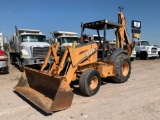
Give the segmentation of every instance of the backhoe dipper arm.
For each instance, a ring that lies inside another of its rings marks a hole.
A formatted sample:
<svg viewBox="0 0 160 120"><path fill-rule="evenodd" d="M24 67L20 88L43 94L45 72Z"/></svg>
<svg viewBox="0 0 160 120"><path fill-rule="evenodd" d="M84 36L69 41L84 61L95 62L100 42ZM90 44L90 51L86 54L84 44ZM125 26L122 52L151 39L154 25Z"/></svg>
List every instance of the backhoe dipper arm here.
<svg viewBox="0 0 160 120"><path fill-rule="evenodd" d="M133 48L134 48L134 43L130 43L129 36L126 29L126 20L122 12L118 12L118 23L119 23L123 25L123 27L118 27L116 33L117 33L116 36L117 37L119 41L116 43L120 43L116 45L118 46L116 47L119 47L123 49L124 49L124 41L126 43L127 51L128 55L130 56L131 53Z"/></svg>

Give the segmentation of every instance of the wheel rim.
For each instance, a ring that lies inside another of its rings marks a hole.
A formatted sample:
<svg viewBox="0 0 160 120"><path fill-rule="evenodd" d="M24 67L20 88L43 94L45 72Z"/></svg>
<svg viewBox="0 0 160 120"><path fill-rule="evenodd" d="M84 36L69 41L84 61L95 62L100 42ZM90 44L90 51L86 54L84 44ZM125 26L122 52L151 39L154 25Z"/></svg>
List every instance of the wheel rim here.
<svg viewBox="0 0 160 120"><path fill-rule="evenodd" d="M123 76L127 76L129 71L129 66L128 62L124 62L122 68L122 72Z"/></svg>
<svg viewBox="0 0 160 120"><path fill-rule="evenodd" d="M98 78L95 76L93 76L91 80L90 87L91 90L93 90L97 87L98 83Z"/></svg>

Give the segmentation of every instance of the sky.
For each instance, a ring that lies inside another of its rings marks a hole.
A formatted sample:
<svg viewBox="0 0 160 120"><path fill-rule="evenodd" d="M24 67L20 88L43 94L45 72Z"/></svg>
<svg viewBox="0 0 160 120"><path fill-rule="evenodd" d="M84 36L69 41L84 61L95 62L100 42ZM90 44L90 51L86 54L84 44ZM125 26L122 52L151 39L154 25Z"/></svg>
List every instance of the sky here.
<svg viewBox="0 0 160 120"><path fill-rule="evenodd" d="M117 23L118 16L117 15L118 11L118 6L124 6L123 14L124 14L127 21L127 30L131 40L131 21L136 20L141 21L141 39L145 40L149 40L150 44L156 44L160 46L160 30L159 32L160 24L160 13L159 15L160 7L160 0L0 0L0 32L3 32L3 35L8 37L10 39L15 31L14 25L22 29L37 29L42 31L47 37L51 37L50 32L57 31L64 31L77 32L80 37L81 31L81 23L90 22L103 19L109 20ZM107 39L110 40L115 39L114 31L110 29L107 33ZM93 31L85 31L92 35L96 33Z"/></svg>

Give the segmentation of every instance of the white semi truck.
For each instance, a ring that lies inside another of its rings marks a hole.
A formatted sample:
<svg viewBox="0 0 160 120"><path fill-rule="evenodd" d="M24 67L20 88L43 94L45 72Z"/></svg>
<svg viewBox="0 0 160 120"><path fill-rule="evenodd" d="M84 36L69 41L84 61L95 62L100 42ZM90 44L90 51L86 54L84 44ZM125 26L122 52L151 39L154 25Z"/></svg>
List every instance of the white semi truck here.
<svg viewBox="0 0 160 120"><path fill-rule="evenodd" d="M72 46L72 45L75 40L78 44L79 42L79 37L78 37L76 32L61 31L53 31L55 32L51 33L53 37L53 43L56 44L58 42L60 42L60 46L58 50L58 55L61 51L65 51L64 50L67 45Z"/></svg>
<svg viewBox="0 0 160 120"><path fill-rule="evenodd" d="M157 47L150 45L148 40L138 40L140 41L136 41L136 45L135 48L137 57L140 57L140 59L148 59L146 58L154 59L158 57L159 57L158 52L158 51Z"/></svg>
<svg viewBox="0 0 160 120"><path fill-rule="evenodd" d="M12 37L11 41L10 42L10 59L11 63L16 64L19 66L20 71L23 71L24 66L28 65L43 64L43 62L48 51L50 44L46 42L46 36L39 30L21 29L17 29L19 28L15 27L16 32ZM50 62L49 60L48 63Z"/></svg>
<svg viewBox="0 0 160 120"><path fill-rule="evenodd" d="M158 51L159 59L160 57L160 47L157 45L152 44L152 46L156 47Z"/></svg>

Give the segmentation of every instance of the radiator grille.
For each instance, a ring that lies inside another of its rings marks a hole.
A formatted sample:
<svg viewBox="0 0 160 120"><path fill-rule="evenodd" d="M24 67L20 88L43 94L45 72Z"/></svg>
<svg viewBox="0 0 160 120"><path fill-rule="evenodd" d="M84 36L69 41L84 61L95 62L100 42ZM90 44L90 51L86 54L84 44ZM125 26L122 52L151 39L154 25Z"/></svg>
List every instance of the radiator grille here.
<svg viewBox="0 0 160 120"><path fill-rule="evenodd" d="M33 50L33 57L45 57L46 56L49 49L49 47L42 47L44 48L40 47L34 47Z"/></svg>
<svg viewBox="0 0 160 120"><path fill-rule="evenodd" d="M157 48L152 48L151 51L151 53L156 53L157 52Z"/></svg>

